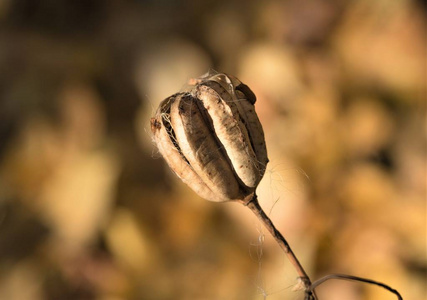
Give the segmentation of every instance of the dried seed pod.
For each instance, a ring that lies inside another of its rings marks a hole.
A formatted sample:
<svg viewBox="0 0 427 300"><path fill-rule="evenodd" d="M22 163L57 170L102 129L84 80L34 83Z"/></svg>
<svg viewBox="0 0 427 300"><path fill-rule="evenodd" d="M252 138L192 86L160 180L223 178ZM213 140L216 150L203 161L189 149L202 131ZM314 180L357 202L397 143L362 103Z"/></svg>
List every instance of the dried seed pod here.
<svg viewBox="0 0 427 300"><path fill-rule="evenodd" d="M263 131L254 108L255 96L250 89L236 78L222 73L210 73L194 80L183 91L167 98L160 105L155 116L151 121L154 138L159 150L173 171L200 196L208 200L219 202L234 200L241 200L254 192L264 173L268 160Z"/></svg>

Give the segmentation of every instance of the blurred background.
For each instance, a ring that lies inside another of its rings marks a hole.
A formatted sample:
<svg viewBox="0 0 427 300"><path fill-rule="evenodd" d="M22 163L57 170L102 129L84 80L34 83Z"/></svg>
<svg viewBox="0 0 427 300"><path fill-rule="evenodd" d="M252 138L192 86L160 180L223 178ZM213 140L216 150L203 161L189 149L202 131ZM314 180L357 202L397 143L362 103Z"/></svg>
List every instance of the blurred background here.
<svg viewBox="0 0 427 300"><path fill-rule="evenodd" d="M266 136L270 164L258 191L261 204L291 245L313 280L329 273L346 273L382 281L399 290L405 299L426 299L426 22L425 1L393 0L219 1L173 0L105 1L39 0L1 0L0 5L0 299L286 299L303 299L303 292L295 291L296 273L280 249L247 208L235 203L217 204L200 199L168 169L152 142L148 121L162 99L180 90L189 78L200 76L211 68L237 76L252 88L258 98L256 105ZM396 299L384 290L356 283L329 282L317 290L321 300Z"/></svg>

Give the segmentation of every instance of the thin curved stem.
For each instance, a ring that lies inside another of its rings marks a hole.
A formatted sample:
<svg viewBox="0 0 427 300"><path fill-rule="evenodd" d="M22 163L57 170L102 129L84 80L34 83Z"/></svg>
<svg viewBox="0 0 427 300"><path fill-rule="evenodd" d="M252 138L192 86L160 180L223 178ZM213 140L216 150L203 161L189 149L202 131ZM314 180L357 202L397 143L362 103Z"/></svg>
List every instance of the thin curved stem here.
<svg viewBox="0 0 427 300"><path fill-rule="evenodd" d="M283 250L296 270L304 286L305 292L305 296L304 300L318 300L315 291L317 287L327 281L332 279L354 281L362 282L382 287L397 296L398 300L404 300L398 291L383 283L374 280L350 275L340 274L333 274L325 276L318 280L312 283L309 277L284 237L276 228L269 217L265 213L259 204L256 193L250 195L245 199L241 200L240 202L249 208L258 218L264 225L274 238Z"/></svg>
<svg viewBox="0 0 427 300"><path fill-rule="evenodd" d="M264 225L271 234L275 239L287 256L293 266L296 270L298 275L304 286L305 292L305 300L317 300L317 297L314 291L311 287L312 286L311 281L309 277L301 264L292 250L290 246L286 240L283 236L276 228L269 217L265 213L259 204L256 194L255 193L247 198L241 202L250 209L258 218Z"/></svg>
<svg viewBox="0 0 427 300"><path fill-rule="evenodd" d="M311 288L309 288L313 291L320 285L329 280L334 279L341 280L356 281L375 285L379 286L387 290L396 295L399 300L404 300L398 291L383 283L369 279L364 278L350 275L340 274L331 274L326 276L325 276L318 280L312 283Z"/></svg>

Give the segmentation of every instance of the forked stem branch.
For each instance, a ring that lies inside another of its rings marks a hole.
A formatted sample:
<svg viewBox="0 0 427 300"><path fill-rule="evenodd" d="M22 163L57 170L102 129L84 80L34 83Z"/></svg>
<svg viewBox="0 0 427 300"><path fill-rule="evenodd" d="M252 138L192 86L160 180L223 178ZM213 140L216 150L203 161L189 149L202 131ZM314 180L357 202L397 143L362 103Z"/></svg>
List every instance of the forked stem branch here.
<svg viewBox="0 0 427 300"><path fill-rule="evenodd" d="M246 199L241 202L250 209L258 218L264 225L274 238L283 250L287 256L289 260L296 270L298 275L304 286L305 292L305 300L318 300L314 291L311 287L312 284L310 279L303 267L292 250L289 244L284 237L276 228L269 217L265 213L259 204L256 194L251 195Z"/></svg>

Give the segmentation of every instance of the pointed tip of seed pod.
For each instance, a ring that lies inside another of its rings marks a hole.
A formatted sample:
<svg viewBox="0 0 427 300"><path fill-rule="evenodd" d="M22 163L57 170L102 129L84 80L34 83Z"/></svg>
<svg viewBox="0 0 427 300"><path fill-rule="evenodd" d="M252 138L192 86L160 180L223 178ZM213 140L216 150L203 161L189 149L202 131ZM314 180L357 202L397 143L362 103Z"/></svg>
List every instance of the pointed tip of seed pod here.
<svg viewBox="0 0 427 300"><path fill-rule="evenodd" d="M161 128L161 124L160 123L157 119L158 118L151 118L150 122L151 124L151 130L153 134L158 130Z"/></svg>
<svg viewBox="0 0 427 300"><path fill-rule="evenodd" d="M256 100L256 96L253 92L246 84L242 83L240 83L236 88L236 90L240 91L245 95L247 99L251 104L255 104Z"/></svg>

